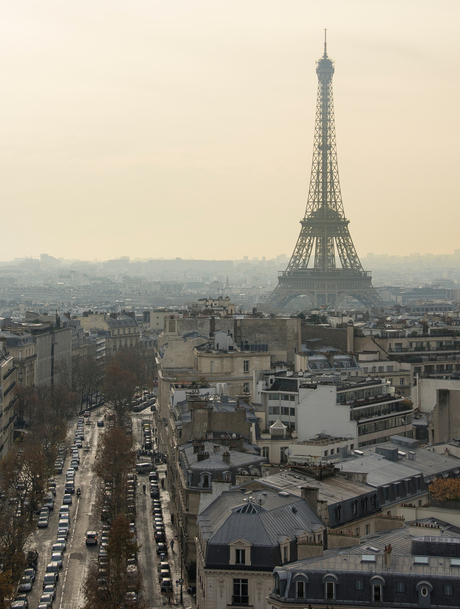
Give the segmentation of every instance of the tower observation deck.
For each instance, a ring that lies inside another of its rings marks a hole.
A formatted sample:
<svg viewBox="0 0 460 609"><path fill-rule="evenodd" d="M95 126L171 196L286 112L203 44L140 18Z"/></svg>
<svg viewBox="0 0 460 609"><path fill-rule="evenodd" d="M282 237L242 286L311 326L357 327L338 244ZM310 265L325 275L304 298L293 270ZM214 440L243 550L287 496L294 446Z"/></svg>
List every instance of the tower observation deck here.
<svg viewBox="0 0 460 609"><path fill-rule="evenodd" d="M314 307L339 307L345 296L353 297L367 307L383 308L383 302L371 283L371 274L363 269L355 248L348 228L349 222L345 217L340 187L337 156L332 81L335 66L328 56L325 40L323 57L317 62L318 83L312 168L306 209L298 239L286 270L279 275L278 284L266 303L273 308L282 308L295 298L301 296L309 296Z"/></svg>

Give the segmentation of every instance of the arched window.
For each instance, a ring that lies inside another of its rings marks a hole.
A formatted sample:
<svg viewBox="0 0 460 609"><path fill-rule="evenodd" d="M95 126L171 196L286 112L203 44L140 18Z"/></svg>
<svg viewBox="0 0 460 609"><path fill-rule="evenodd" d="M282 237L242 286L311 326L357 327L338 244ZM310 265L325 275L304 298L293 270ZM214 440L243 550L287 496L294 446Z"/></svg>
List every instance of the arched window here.
<svg viewBox="0 0 460 609"><path fill-rule="evenodd" d="M297 574L294 578L295 598L300 599L304 599L306 596L308 580L307 576L303 574Z"/></svg>
<svg viewBox="0 0 460 609"><path fill-rule="evenodd" d="M331 573L329 573L323 577L322 581L324 588L324 600L334 600L336 595L336 585L338 584L338 580L337 576Z"/></svg>
<svg viewBox="0 0 460 609"><path fill-rule="evenodd" d="M385 581L383 577L379 575L376 575L371 578L370 582L371 586L371 601L377 603L381 603L383 599L383 588L385 584Z"/></svg>
<svg viewBox="0 0 460 609"><path fill-rule="evenodd" d="M202 472L200 478L200 486L203 488L210 488L211 486L211 476L209 472Z"/></svg>
<svg viewBox="0 0 460 609"><path fill-rule="evenodd" d="M376 509L377 507L377 496L375 493L372 497L371 501L372 509Z"/></svg>
<svg viewBox="0 0 460 609"><path fill-rule="evenodd" d="M341 509L342 509L341 505L337 505L335 509L335 516L337 520L340 520L341 516Z"/></svg>
<svg viewBox="0 0 460 609"><path fill-rule="evenodd" d="M223 480L229 482L233 481L232 480L232 476L230 471L225 471L223 474Z"/></svg>
<svg viewBox="0 0 460 609"><path fill-rule="evenodd" d="M358 511L358 501L356 500L355 499L352 505L352 511L353 515L357 515Z"/></svg>

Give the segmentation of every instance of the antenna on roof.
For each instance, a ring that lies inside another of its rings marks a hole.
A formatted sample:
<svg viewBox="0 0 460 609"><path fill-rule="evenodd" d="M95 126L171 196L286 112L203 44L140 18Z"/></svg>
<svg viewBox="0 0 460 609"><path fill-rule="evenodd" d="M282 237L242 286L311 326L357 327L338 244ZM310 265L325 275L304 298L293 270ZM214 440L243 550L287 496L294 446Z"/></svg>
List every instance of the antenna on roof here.
<svg viewBox="0 0 460 609"><path fill-rule="evenodd" d="M325 27L324 32L324 56L322 57L326 58L327 56L327 30Z"/></svg>

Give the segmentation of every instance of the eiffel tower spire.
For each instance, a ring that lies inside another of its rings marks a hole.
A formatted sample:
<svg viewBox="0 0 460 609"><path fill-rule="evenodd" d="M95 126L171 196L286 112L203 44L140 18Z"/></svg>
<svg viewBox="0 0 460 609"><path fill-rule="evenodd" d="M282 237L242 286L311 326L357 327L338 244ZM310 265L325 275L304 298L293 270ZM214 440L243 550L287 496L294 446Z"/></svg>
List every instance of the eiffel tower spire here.
<svg viewBox="0 0 460 609"><path fill-rule="evenodd" d="M309 296L314 307L323 306L339 306L343 297L347 295L352 296L366 306L382 307L383 303L371 283L371 275L363 269L352 240L343 208L338 169L332 83L335 66L327 54L327 43L325 30L324 54L317 63L318 84L312 167L305 217L301 221L301 230L291 258L286 270L280 274L278 285L269 298L268 303L271 307L282 308L291 300L302 295Z"/></svg>

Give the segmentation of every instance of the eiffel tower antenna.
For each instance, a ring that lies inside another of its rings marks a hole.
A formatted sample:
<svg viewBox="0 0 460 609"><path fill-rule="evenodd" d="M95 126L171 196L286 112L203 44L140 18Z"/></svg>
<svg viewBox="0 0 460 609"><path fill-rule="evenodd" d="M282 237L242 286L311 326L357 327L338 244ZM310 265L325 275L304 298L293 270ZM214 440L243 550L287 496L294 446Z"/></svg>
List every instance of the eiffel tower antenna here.
<svg viewBox="0 0 460 609"><path fill-rule="evenodd" d="M278 277L278 285L266 303L273 308L282 308L297 296L308 296L314 307L338 307L345 296L351 296L367 307L383 308L383 302L371 283L371 274L363 269L352 240L348 227L349 222L345 216L340 187L336 143L332 80L335 66L327 54L327 40L325 29L324 42L324 54L317 64L318 83L313 156L310 183L305 214L301 222L301 230L287 269Z"/></svg>

